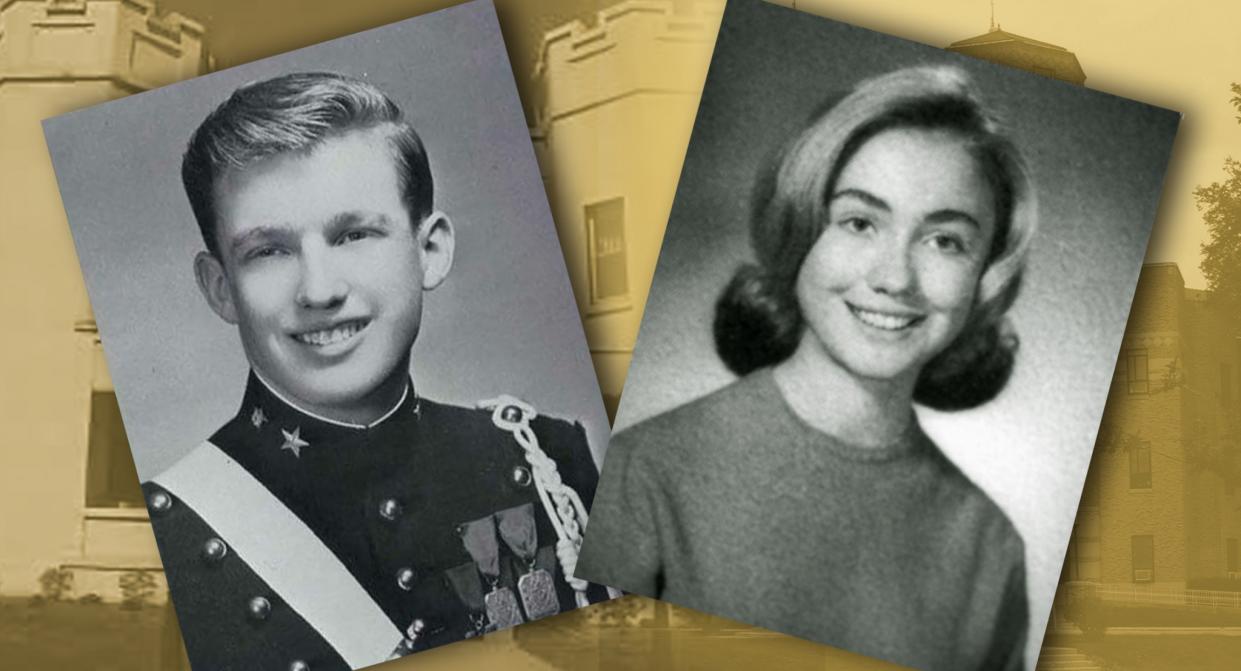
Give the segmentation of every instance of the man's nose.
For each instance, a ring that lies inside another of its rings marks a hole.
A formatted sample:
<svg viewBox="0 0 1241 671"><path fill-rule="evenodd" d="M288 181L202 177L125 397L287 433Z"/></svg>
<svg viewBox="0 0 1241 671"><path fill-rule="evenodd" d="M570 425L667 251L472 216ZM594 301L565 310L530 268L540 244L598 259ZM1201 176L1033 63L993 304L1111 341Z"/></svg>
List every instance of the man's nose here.
<svg viewBox="0 0 1241 671"><path fill-rule="evenodd" d="M867 278L871 288L878 292L893 295L905 295L912 291L916 282L916 275L911 247L902 241L893 241L892 244L883 245L875 251Z"/></svg>
<svg viewBox="0 0 1241 671"><path fill-rule="evenodd" d="M304 246L300 262L301 275L296 300L301 307L313 309L323 309L336 307L343 302L349 291L348 282L335 268L331 258L330 249L325 246L311 244Z"/></svg>

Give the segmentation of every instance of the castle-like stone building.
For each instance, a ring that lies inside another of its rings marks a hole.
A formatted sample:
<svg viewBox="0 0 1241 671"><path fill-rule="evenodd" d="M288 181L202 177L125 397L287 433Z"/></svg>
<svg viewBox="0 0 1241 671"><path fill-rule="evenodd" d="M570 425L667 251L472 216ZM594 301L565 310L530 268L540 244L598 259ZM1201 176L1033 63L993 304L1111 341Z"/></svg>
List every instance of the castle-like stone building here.
<svg viewBox="0 0 1241 671"><path fill-rule="evenodd" d="M598 11L589 22L576 19L545 34L537 67L533 137L592 356L610 416L614 415L629 363L702 88L723 3L627 0Z"/></svg>
<svg viewBox="0 0 1241 671"><path fill-rule="evenodd" d="M96 594L106 599L118 598L120 577L137 572L161 577L159 560L143 502L40 125L42 119L193 76L209 68L201 25L174 13L159 13L151 0L0 0L0 211L0 309L6 318L0 357L0 561L0 593L21 595L39 592L43 575L72 576L69 597Z"/></svg>

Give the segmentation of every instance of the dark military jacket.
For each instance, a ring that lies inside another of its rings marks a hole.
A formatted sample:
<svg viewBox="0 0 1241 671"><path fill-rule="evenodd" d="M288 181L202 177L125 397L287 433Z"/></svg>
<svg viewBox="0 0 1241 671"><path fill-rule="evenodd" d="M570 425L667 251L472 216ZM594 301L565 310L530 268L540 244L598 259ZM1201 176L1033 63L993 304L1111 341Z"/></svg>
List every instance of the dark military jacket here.
<svg viewBox="0 0 1241 671"><path fill-rule="evenodd" d="M557 533L541 502L525 453L513 434L494 425L490 412L438 404L410 393L390 414L369 426L346 425L317 418L286 404L252 374L239 413L209 440L257 480L318 536L401 633L416 621L419 634L407 647L418 650L475 636L491 625L479 599L492 589L508 587L521 602L518 581L539 568L551 574L560 612L576 608L575 596L556 557ZM194 669L348 669L348 665L332 646L259 577L213 528L173 493L149 481L143 488L189 658ZM543 451L556 463L560 476L589 507L598 477L581 425L537 416L530 424ZM516 547L497 532L491 568L483 572L463 541L466 528L489 531L497 516L533 521L535 549ZM606 589L592 584L586 592L591 602L607 599ZM281 538L273 536L270 541L279 552Z"/></svg>

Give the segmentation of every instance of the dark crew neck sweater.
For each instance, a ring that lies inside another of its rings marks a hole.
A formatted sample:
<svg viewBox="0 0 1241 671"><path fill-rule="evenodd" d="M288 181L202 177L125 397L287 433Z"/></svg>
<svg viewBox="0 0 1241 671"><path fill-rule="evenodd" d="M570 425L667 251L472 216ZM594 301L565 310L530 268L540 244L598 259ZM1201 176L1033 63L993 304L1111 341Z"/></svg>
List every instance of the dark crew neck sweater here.
<svg viewBox="0 0 1241 671"><path fill-rule="evenodd" d="M1027 623L1023 541L1003 512L947 458L919 428L909 433L908 440L881 450L850 445L806 425L786 404L769 370L762 370L718 391L619 433L611 441L576 576L680 605L921 669L952 671L1022 669Z"/></svg>

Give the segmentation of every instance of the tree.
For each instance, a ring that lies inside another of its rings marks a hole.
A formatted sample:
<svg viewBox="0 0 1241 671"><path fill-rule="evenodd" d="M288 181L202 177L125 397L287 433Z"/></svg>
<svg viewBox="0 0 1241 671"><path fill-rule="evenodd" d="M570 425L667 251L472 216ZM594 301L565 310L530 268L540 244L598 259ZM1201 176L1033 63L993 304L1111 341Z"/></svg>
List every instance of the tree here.
<svg viewBox="0 0 1241 671"><path fill-rule="evenodd" d="M1216 298L1233 310L1241 308L1241 161L1228 157L1225 162L1225 180L1196 188L1194 192L1197 207L1202 213L1211 238L1201 246L1203 257L1200 266L1208 282L1208 288ZM1230 101L1238 113L1236 120L1241 123L1241 84L1233 83L1231 89L1233 96Z"/></svg>

